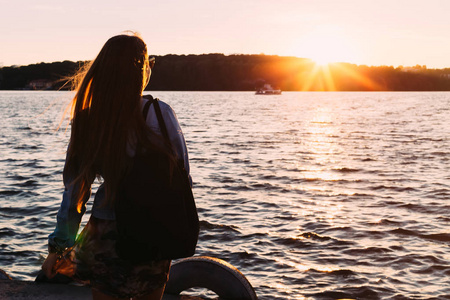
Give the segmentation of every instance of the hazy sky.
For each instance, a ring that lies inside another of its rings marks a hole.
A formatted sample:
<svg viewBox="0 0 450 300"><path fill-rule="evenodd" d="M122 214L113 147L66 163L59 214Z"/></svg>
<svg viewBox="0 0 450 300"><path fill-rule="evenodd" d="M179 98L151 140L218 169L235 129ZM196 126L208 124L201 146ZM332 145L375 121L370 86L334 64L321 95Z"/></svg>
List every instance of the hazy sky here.
<svg viewBox="0 0 450 300"><path fill-rule="evenodd" d="M89 60L94 58L108 38L127 30L139 31L149 47L149 52L156 55L172 54L233 53L255 54L259 53L305 57L321 61L341 61L371 65L412 66L418 64L434 68L450 67L450 0L268 0L174 0L148 1L82 0L73 1L51 0L0 0L0 66L21 65L42 62Z"/></svg>

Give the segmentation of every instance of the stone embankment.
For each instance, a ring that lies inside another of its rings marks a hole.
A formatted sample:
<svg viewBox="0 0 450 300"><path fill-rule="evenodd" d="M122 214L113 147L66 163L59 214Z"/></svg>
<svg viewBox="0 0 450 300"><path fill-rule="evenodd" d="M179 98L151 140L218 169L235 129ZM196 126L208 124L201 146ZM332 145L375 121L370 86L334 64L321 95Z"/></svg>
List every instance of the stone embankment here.
<svg viewBox="0 0 450 300"><path fill-rule="evenodd" d="M0 299L5 300L15 299L26 300L28 299L33 300L77 300L92 299L91 293L89 288L81 286L62 284L36 283L31 281L19 281L7 279L0 279ZM176 296L165 294L162 300L200 300L202 298L185 296Z"/></svg>

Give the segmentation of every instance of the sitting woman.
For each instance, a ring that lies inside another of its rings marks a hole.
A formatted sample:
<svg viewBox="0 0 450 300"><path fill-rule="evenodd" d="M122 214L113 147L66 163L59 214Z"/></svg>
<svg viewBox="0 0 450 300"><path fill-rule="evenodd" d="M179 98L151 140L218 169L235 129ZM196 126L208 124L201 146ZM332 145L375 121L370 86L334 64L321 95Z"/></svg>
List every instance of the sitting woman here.
<svg viewBox="0 0 450 300"><path fill-rule="evenodd" d="M170 106L159 100L159 104L170 141L174 149L170 149L161 134L154 108L150 110L145 120L142 112L147 100L141 95L149 81L154 60L149 61L146 45L139 36L126 34L113 37L107 41L94 61L78 75L79 83L72 105L72 128L63 175L65 188L60 208L58 212L56 229L49 237L49 253L42 267L47 277L51 278L58 272L91 286L94 299L161 299L168 277L171 259L149 260L138 263L119 257L116 250L117 232L114 206L119 185L126 173L130 158L134 156L138 144L167 155L172 160L180 159L184 161L184 167L189 172L188 157L184 138L176 117ZM91 193L91 185L96 177L102 178L103 182L96 193L90 218L80 235L76 236Z"/></svg>

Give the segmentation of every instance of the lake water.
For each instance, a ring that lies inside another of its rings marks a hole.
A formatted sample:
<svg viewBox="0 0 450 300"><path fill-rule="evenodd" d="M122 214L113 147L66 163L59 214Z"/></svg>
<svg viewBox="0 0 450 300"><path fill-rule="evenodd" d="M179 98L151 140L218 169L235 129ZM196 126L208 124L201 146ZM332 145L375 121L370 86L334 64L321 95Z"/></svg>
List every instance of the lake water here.
<svg viewBox="0 0 450 300"><path fill-rule="evenodd" d="M197 254L218 257L236 266L252 283L260 299L450 299L450 93L302 93L292 92L277 96L257 96L250 92L152 92L155 96L169 103L176 111L187 141L201 226L201 232ZM16 279L33 280L46 254L48 234L53 230L62 191L62 172L66 146L71 132L66 121L56 130L72 94L67 92L0 91L0 267Z"/></svg>

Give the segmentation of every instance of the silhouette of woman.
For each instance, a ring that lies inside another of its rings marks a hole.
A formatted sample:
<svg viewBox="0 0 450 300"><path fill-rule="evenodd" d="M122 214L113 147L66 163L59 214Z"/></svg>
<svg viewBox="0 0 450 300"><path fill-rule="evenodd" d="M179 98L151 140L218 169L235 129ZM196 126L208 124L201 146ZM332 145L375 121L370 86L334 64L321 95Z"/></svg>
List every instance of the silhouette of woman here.
<svg viewBox="0 0 450 300"><path fill-rule="evenodd" d="M94 61L76 75L77 91L72 103L72 128L63 175L63 179L65 187L60 208L58 212L56 229L49 236L49 253L42 267L47 277L52 278L58 273L69 276L78 281L91 286L94 299L115 299L122 298L145 299L161 299L170 269L170 260L150 260L143 263L133 263L119 257L115 249L117 233L114 209L114 203L118 185L123 178L130 160L134 155L137 144L165 154L172 160L183 159L186 170L190 172L185 141L175 114L169 105L159 100L164 121L168 130L170 141L175 149L170 150L161 135L154 109L151 108L145 120L142 111L147 99L141 95L149 80L155 61L148 58L146 43L136 34L124 34L109 38ZM95 194L90 220L77 238L76 236L91 193L91 185L96 177L101 179L102 183Z"/></svg>

